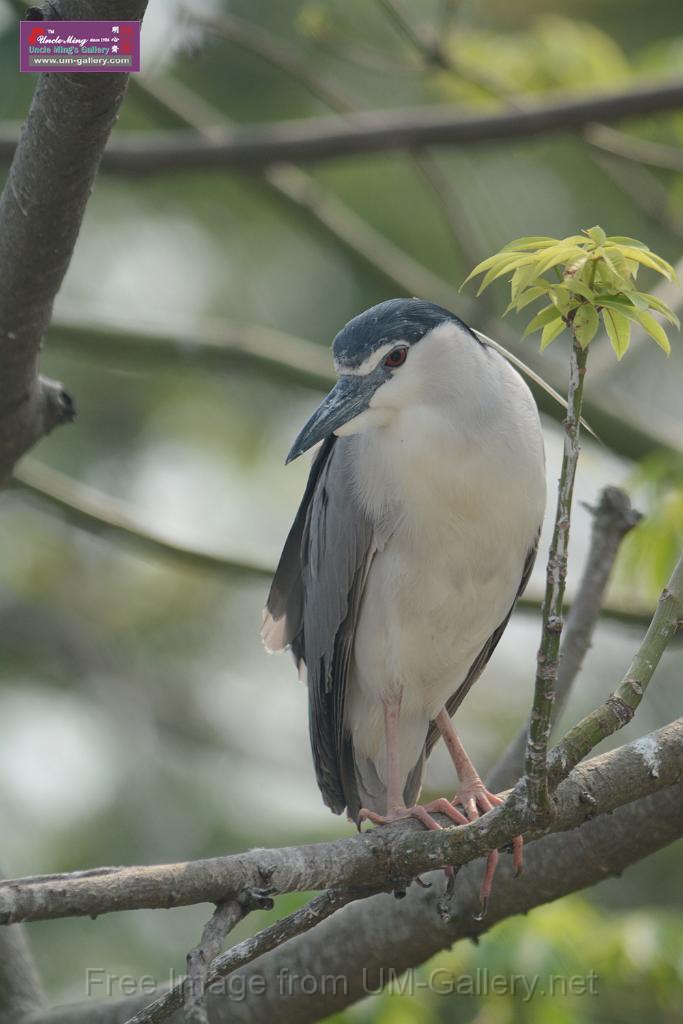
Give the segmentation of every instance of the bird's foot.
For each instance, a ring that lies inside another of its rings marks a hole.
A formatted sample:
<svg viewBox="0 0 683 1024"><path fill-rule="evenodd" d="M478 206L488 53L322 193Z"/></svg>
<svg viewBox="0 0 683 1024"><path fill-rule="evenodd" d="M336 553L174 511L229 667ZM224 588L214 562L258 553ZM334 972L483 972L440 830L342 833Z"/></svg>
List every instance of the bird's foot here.
<svg viewBox="0 0 683 1024"><path fill-rule="evenodd" d="M376 825L385 825L413 817L421 823L427 830L440 830L443 826L433 818L433 813L442 813L457 825L468 824L468 819L453 804L444 797L440 797L424 805L416 804L410 807L398 807L384 815L379 814L366 808L361 809L358 816L358 825L365 821L369 821ZM454 868L450 865L446 865L443 870L447 880L448 892L452 891L455 874Z"/></svg>
<svg viewBox="0 0 683 1024"><path fill-rule="evenodd" d="M453 804L462 807L469 821L473 820L505 802L499 795L493 793L486 788L480 778L476 776L459 790L453 798ZM480 912L476 917L477 921L483 919L487 910L498 860L498 851L494 850L489 853L480 890ZM515 836L512 841L513 863L514 876L517 877L523 872L523 836Z"/></svg>
<svg viewBox="0 0 683 1024"><path fill-rule="evenodd" d="M437 830L443 828L433 817L433 813L442 813L457 825L468 824L468 818L456 808L453 803L448 801L444 796L436 799L425 805L417 804L410 807L400 806L393 809L384 815L363 807L359 812L358 822L368 821L376 825L388 825L397 821L413 817L430 830Z"/></svg>

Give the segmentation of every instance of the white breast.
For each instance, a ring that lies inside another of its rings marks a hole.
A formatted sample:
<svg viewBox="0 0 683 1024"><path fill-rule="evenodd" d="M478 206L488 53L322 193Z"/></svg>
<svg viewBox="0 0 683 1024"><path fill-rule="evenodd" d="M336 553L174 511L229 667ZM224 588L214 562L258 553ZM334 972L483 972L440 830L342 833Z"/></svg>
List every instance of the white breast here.
<svg viewBox="0 0 683 1024"><path fill-rule="evenodd" d="M543 443L537 410L528 389L517 373L500 356L469 341L464 354L460 351L450 379L437 381L428 394L434 401L404 403L388 426L355 436L356 490L376 521L393 520L392 531L382 550L376 552L370 569L357 628L346 715L358 754L370 757L381 768L383 757L382 697L396 687L402 687L401 762L407 772L418 757L428 725L460 683L490 635L505 618L517 594L526 557L535 540L542 518L545 500ZM425 347L414 372L424 374L425 365L451 366Z"/></svg>

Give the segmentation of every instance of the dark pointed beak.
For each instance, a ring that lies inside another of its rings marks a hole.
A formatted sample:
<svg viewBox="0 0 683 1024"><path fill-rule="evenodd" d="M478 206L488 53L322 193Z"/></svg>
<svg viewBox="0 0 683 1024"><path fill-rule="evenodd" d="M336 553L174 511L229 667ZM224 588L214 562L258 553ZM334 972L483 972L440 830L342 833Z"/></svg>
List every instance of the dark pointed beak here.
<svg viewBox="0 0 683 1024"><path fill-rule="evenodd" d="M370 379L372 375L364 376L347 375L341 377L310 418L297 437L286 459L286 465L292 461L361 413L367 408L379 381Z"/></svg>

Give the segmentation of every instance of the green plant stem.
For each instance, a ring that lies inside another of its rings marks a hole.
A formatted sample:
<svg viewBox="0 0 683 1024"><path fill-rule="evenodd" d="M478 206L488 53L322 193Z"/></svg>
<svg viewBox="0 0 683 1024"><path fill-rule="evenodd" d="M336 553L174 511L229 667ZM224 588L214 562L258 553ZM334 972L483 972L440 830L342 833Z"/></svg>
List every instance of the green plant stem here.
<svg viewBox="0 0 683 1024"><path fill-rule="evenodd" d="M617 690L599 707L592 711L573 727L552 751L548 759L548 771L550 782L554 785L568 774L599 742L620 729L632 719L659 662L666 648L683 624L683 558L682 554L665 589L661 593L656 610L646 634Z"/></svg>
<svg viewBox="0 0 683 1024"><path fill-rule="evenodd" d="M559 662L559 656L573 490L580 447L580 423L587 352L574 337L571 349L567 415L565 421L565 438L554 528L547 565L546 588L542 616L542 636L537 658L537 669L526 756L526 770L530 810L534 814L547 812L549 808L547 765L547 750L552 721L552 713Z"/></svg>

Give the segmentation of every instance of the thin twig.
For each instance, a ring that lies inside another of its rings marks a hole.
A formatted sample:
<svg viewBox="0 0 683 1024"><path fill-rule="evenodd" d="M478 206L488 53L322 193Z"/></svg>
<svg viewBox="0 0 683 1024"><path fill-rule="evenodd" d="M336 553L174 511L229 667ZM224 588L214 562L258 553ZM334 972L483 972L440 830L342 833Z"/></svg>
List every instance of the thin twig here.
<svg viewBox="0 0 683 1024"><path fill-rule="evenodd" d="M259 56L300 83L311 93L332 109L341 112L352 110L357 104L355 98L346 92L346 86L327 75L323 76L313 72L309 63L297 53L295 49L278 36L253 22L231 15L207 15L195 10L188 10L183 13L187 20L244 49Z"/></svg>
<svg viewBox="0 0 683 1024"><path fill-rule="evenodd" d="M309 64L301 58L295 49L267 30L248 21L232 16L207 16L188 11L185 16L193 22L258 55L293 78L334 111L341 114L353 114L362 104L341 83L313 72ZM467 233L466 214L457 194L440 169L436 160L428 150L423 153L413 152L407 154L427 184L440 207L466 265L476 263L480 257L472 242L471 231L467 236L467 244L461 241L461 231Z"/></svg>
<svg viewBox="0 0 683 1024"><path fill-rule="evenodd" d="M626 534L640 521L641 515L632 508L628 495L617 487L606 487L602 492L597 506L590 510L593 516L590 545L582 575L564 627L551 721L554 725L566 703L585 656L590 646L595 626L599 618L607 585L621 542ZM518 733L499 760L489 779L489 786L494 792L513 784L522 773L529 729L528 723Z"/></svg>
<svg viewBox="0 0 683 1024"><path fill-rule="evenodd" d="M581 347L577 340L573 338L570 353L570 369L564 446L555 520L547 567L547 583L542 615L542 636L537 658L538 663L526 756L526 769L529 803L533 816L549 809L549 797L547 783L547 750L552 721L552 712L559 661L559 655L573 491L580 446L581 407L588 350Z"/></svg>
<svg viewBox="0 0 683 1024"><path fill-rule="evenodd" d="M634 205L667 231L683 239L683 218L673 205L669 191L656 174L644 167L601 152L592 147L588 151L589 158L619 189Z"/></svg>
<svg viewBox="0 0 683 1024"><path fill-rule="evenodd" d="M333 890L329 889L317 896L304 907L266 928L253 937L243 941L213 961L206 983L209 994L222 994L225 990L220 982L236 970L290 939L307 931L348 903L367 896L372 891L362 890ZM159 1024L183 1004L183 994L184 982L180 982L163 996L127 1020L124 1024Z"/></svg>
<svg viewBox="0 0 683 1024"><path fill-rule="evenodd" d="M628 723L639 705L664 651L683 623L683 555L681 555L669 581L662 593L650 626L617 690L599 707L586 716L570 730L549 756L549 774L552 780L563 778L600 742Z"/></svg>
<svg viewBox="0 0 683 1024"><path fill-rule="evenodd" d="M270 580L275 570L275 559L269 559L259 550L244 550L231 553L211 551L167 536L147 522L127 504L28 457L15 472L13 480L18 492L63 515L69 523L96 535L124 544L143 555L166 559L200 572L206 572L230 579L246 575ZM605 608L604 615L617 622L638 626L647 626L651 620L647 610L616 605ZM520 610L539 611L542 601L541 594L529 588L517 604Z"/></svg>
<svg viewBox="0 0 683 1024"><path fill-rule="evenodd" d="M252 368L264 374L293 383L327 390L335 379L329 350L316 343L264 325L206 316L188 320L185 324L177 318L173 324L159 325L138 318L127 320L118 315L115 319L99 318L95 321L62 313L53 322L49 330L49 338L62 349L115 366L122 358L128 363L148 363L158 368L181 362L213 371L231 372L238 368Z"/></svg>
<svg viewBox="0 0 683 1024"><path fill-rule="evenodd" d="M166 537L158 530L146 524L126 504L34 460L25 459L16 471L13 478L24 491L60 510L81 528L96 534L104 534L131 544L145 553L172 557L177 562L193 569L228 576L246 574L269 578L273 571L273 564L258 552L230 555L221 555L203 550L198 546L186 546Z"/></svg>
<svg viewBox="0 0 683 1024"><path fill-rule="evenodd" d="M644 164L661 169L683 172L683 149L643 138L636 137L602 124L594 124L586 127L584 131L586 140L593 146L615 156L640 164Z"/></svg>
<svg viewBox="0 0 683 1024"><path fill-rule="evenodd" d="M404 12L396 0L377 0L388 18L396 28L421 55L426 62L432 66L436 65L444 69L449 69L449 63L442 51L439 38L429 39L422 34Z"/></svg>

